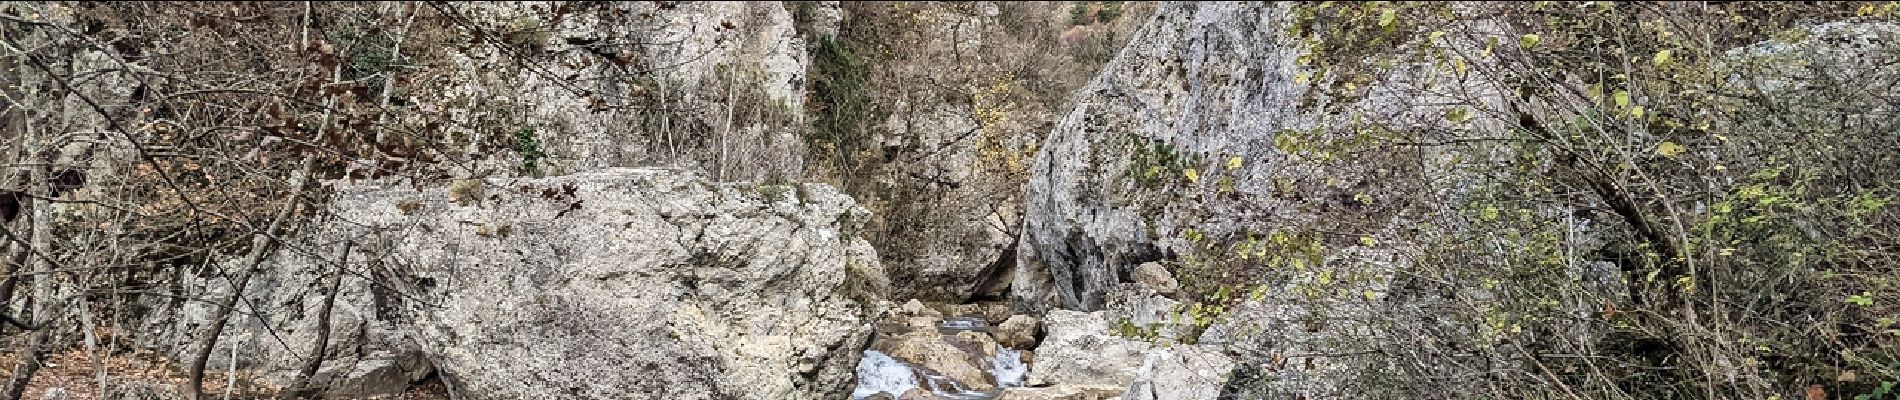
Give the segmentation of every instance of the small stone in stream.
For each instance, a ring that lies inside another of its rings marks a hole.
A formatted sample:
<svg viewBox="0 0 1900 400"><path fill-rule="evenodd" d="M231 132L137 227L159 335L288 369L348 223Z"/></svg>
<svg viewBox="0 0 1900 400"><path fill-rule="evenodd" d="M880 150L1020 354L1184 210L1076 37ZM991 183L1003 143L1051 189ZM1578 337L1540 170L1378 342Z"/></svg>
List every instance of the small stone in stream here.
<svg viewBox="0 0 1900 400"><path fill-rule="evenodd" d="M932 400L936 399L936 396L928 390L921 388L912 388L897 399L900 400Z"/></svg>
<svg viewBox="0 0 1900 400"><path fill-rule="evenodd" d="M1179 283L1162 264L1155 262L1147 262L1137 266L1134 271L1135 281L1147 288L1163 295L1172 296L1179 290Z"/></svg>
<svg viewBox="0 0 1900 400"><path fill-rule="evenodd" d="M989 359L995 357L998 351L998 343L989 335L985 333L973 331L962 331L945 339L952 341L953 344L983 359Z"/></svg>
<svg viewBox="0 0 1900 400"><path fill-rule="evenodd" d="M1036 336L1040 327L1040 320L1036 317L1025 315L1014 315L1001 323L995 331L995 338L998 343L1014 349L1030 349L1036 346Z"/></svg>
<svg viewBox="0 0 1900 400"><path fill-rule="evenodd" d="M864 398L861 400L898 400L888 393L880 393L874 394Z"/></svg>
<svg viewBox="0 0 1900 400"><path fill-rule="evenodd" d="M905 319L905 326L911 331L934 331L939 324L941 318L933 316L912 316Z"/></svg>
<svg viewBox="0 0 1900 400"><path fill-rule="evenodd" d="M939 312L927 306L919 300L912 299L904 304L889 308L883 315L880 323L894 327L902 327L896 331L883 333L901 334L916 331L922 331L935 330L943 315Z"/></svg>
<svg viewBox="0 0 1900 400"><path fill-rule="evenodd" d="M932 330L911 332L873 345L889 347L885 349L876 349L917 368L927 370L960 383L969 390L984 391L995 387L994 378L990 376L991 360L974 353L981 350L986 337L945 336ZM988 346L993 349L995 343L989 342Z"/></svg>
<svg viewBox="0 0 1900 400"><path fill-rule="evenodd" d="M901 307L901 311L907 315L916 316L933 316L941 318L943 314L927 306L917 299L911 299Z"/></svg>
<svg viewBox="0 0 1900 400"><path fill-rule="evenodd" d="M997 303L985 303L982 313L992 324L1000 324L1014 314L1014 310L1008 302L999 302Z"/></svg>

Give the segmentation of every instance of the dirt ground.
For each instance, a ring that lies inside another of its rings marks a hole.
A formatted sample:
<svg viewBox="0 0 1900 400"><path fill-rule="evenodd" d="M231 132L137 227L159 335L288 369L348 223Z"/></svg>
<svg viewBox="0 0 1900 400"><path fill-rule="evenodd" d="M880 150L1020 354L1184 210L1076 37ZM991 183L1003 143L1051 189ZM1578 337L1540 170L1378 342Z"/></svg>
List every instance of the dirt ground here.
<svg viewBox="0 0 1900 400"><path fill-rule="evenodd" d="M82 345L49 355L44 366L30 382L22 399L43 399L49 390L64 389L66 400L90 400L103 399L106 392L100 386L99 373L104 372L107 385L140 384L179 387L187 381L182 363L148 350L121 351L95 358ZM230 378L223 369L213 365L206 373L204 392L219 399L278 399L280 388L258 383L246 371L239 371L235 385L227 386ZM449 400L445 387L439 382L429 380L412 387L410 391L398 396L386 398L400 400ZM18 344L25 337L15 334L2 340L6 345L5 350L0 352L0 365L10 377L19 364Z"/></svg>

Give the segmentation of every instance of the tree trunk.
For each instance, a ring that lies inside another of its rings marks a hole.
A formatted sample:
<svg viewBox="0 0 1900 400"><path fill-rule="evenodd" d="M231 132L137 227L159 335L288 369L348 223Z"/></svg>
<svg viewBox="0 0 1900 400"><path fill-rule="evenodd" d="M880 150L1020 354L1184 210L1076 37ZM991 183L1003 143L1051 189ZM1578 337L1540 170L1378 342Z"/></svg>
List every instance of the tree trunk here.
<svg viewBox="0 0 1900 400"><path fill-rule="evenodd" d="M316 338L308 358L296 382L292 387L294 391L293 396L301 398L314 397L316 391L310 384L326 357L328 344L331 335L332 313L334 304L340 290L341 281L347 267L347 262L352 243L346 241L339 254L336 269L328 275L327 291L317 314Z"/></svg>
<svg viewBox="0 0 1900 400"><path fill-rule="evenodd" d="M285 196L285 204L260 233L254 235L251 248L237 276L232 281L232 291L219 305L211 319L211 324L202 335L188 366L188 381L183 389L184 397L189 400L203 400L203 381L208 360L217 345L218 340L227 324L230 314L241 300L248 283L262 263L270 248L278 227L291 217L298 204L309 177L313 171L316 159L314 155L305 157L299 172L292 180L290 193Z"/></svg>

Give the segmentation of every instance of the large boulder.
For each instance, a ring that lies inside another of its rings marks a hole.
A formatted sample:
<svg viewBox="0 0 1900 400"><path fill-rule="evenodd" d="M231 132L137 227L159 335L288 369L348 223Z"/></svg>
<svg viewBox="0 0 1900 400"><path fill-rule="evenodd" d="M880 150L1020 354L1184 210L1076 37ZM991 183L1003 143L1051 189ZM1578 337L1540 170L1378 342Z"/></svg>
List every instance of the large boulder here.
<svg viewBox="0 0 1900 400"><path fill-rule="evenodd" d="M1344 210L1357 206L1352 195L1380 182L1367 174L1323 166L1282 151L1275 138L1308 129L1317 118L1297 108L1305 87L1294 83L1299 47L1285 33L1290 5L1251 3L1167 3L1094 80L1076 94L1075 108L1050 134L1036 156L1029 183L1013 298L1020 307L1033 311L1055 307L1084 310L1101 310L1114 286L1132 280L1137 265L1196 250L1189 231L1215 240L1238 232L1272 232L1275 225L1296 226L1318 219L1316 203Z"/></svg>
<svg viewBox="0 0 1900 400"><path fill-rule="evenodd" d="M850 277L877 274L875 253L854 231L865 212L837 190L818 184L717 184L663 169L620 169L555 178L478 181L482 194L474 203L456 204L446 190L373 189L342 192L333 207L376 234L365 248L366 258L383 260L415 300L406 303L418 340L463 399L506 399L616 396L639 392L685 399L712 398L800 399L835 398L850 390L851 372L870 329L863 309L852 297L874 297Z"/></svg>
<svg viewBox="0 0 1900 400"><path fill-rule="evenodd" d="M1160 293L1262 282L1267 276L1240 277L1220 266L1222 260L1244 265L1282 263L1284 275L1323 273L1316 265L1373 265L1362 270L1325 272L1382 281L1395 256L1360 249L1409 252L1416 225L1440 223L1450 205L1429 196L1460 196L1475 187L1474 174L1441 149L1378 151L1345 147L1364 134L1353 121L1395 121L1409 129L1452 132L1500 124L1491 117L1474 117L1454 127L1443 115L1451 108L1420 94L1454 90L1490 101L1499 90L1485 82L1400 74L1378 76L1361 97L1345 104L1351 115L1333 115L1306 107L1321 96L1302 82L1314 73L1301 66L1302 38L1287 34L1295 19L1292 3L1166 3L1095 80L1078 92L1074 108L1047 138L1034 161L1011 296L1019 308L1032 311L1054 308L1102 310L1121 284L1140 281ZM1165 258L1173 268L1139 267ZM1356 259L1361 252L1374 259Z"/></svg>
<svg viewBox="0 0 1900 400"><path fill-rule="evenodd" d="M346 239L352 243L333 321L330 352L344 356L328 363L336 396L389 394L387 385L406 383L436 370L460 399L493 400L622 396L635 392L682 399L832 399L851 391L852 370L870 334L869 317L860 304L884 296L873 282L882 274L875 253L855 231L866 212L838 190L819 184L714 183L671 169L614 169L554 178L470 180L435 189L348 187L340 189L330 210L333 218L304 234L323 247L282 249L262 280L280 285L253 284L252 298L270 324L236 320L227 339L286 384L314 330L313 309L328 289L318 283Z"/></svg>
<svg viewBox="0 0 1900 400"><path fill-rule="evenodd" d="M1605 308L1642 276L1616 246L1675 240L1642 238L1648 207L1705 207L1699 203L1652 199L1648 189L1614 189L1645 169L1609 163L1615 172L1577 173L1560 164L1575 163L1569 147L1518 146L1524 130L1586 120L1596 109L1574 112L1542 101L1510 73L1465 73L1465 62L1496 63L1494 71L1542 63L1513 63L1509 57L1461 60L1449 68L1420 56L1349 72L1320 60L1338 50L1314 43L1349 21L1313 22L1314 9L1291 3L1165 3L1113 62L1076 95L1075 108L1047 137L1031 168L1012 296L1021 309L1107 310L1123 284L1138 281L1158 291L1178 284L1184 301L1202 300L1207 333L1189 338L1247 358L1243 368L1261 377L1257 397L1355 398L1445 385L1424 376L1458 376L1438 370L1403 377L1411 386L1368 384L1388 376L1394 353L1434 367L1453 363L1435 354L1477 338L1562 347L1602 340L1606 325L1590 322L1490 323L1498 307L1562 288L1593 300L1546 299L1549 315L1589 315ZM1863 56L1893 35L1891 25L1823 24L1728 53L1738 63L1764 63L1763 71L1721 76L1776 98L1826 97L1842 110L1879 110L1890 106L1876 101L1858 102L1827 85L1880 75L1865 62L1823 62ZM1435 35L1422 32L1399 48L1432 48L1424 53L1489 54L1488 42L1533 47L1538 37L1515 31L1514 23L1475 12ZM1607 147L1645 148L1646 158L1673 165L1671 147L1685 138L1635 130ZM1559 264L1530 274L1491 275L1515 253L1552 254L1563 248ZM1725 123L1777 125L1736 115L1806 115L1799 105L1769 113L1740 112L1714 118L1717 130L1778 132L1786 127L1733 129ZM1499 205L1518 202L1505 210L1552 232L1495 229ZM1175 261L1173 285L1142 264L1164 259ZM1046 364L1064 360L1047 342L1036 354ZM1057 342L1059 322L1051 312L1049 342ZM1860 115L1830 115L1815 120L1852 120ZM1719 148L1742 147L1717 134ZM1641 106L1630 115L1645 122Z"/></svg>
<svg viewBox="0 0 1900 400"><path fill-rule="evenodd" d="M1051 310L1044 318L1045 339L1035 350L1036 361L1031 367L1031 379L1054 384L1126 387L1133 379L1141 367L1152 344L1144 341L1119 336L1115 334L1106 312L1080 312L1065 310Z"/></svg>
<svg viewBox="0 0 1900 400"><path fill-rule="evenodd" d="M1180 400L1213 399L1220 395L1236 363L1232 357L1222 354L1218 346L1198 345L1181 345L1164 348L1159 348L1149 353L1137 373L1135 381L1129 385L1123 400Z"/></svg>

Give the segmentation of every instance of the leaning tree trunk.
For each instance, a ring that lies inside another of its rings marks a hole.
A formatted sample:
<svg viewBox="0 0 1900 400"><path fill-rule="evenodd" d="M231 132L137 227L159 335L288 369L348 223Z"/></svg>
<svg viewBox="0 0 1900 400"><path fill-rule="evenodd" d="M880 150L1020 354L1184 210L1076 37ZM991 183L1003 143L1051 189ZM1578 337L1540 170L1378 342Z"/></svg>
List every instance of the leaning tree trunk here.
<svg viewBox="0 0 1900 400"><path fill-rule="evenodd" d="M254 234L250 251L247 255L238 274L231 282L231 292L219 305L211 317L211 324L203 333L188 366L188 381L184 388L184 397L189 400L203 400L203 382L208 361L228 323L229 316L241 300L246 287L266 256L279 227L292 216L315 165L316 155L305 156L299 171L292 179L291 189L285 197L285 203L259 233Z"/></svg>
<svg viewBox="0 0 1900 400"><path fill-rule="evenodd" d="M314 397L316 389L312 387L312 380L321 367L327 353L331 331L333 308L340 289L342 278L346 271L348 258L352 243L346 240L339 253L335 269L329 273L326 293L317 313L316 338L309 356L292 388L297 398Z"/></svg>

